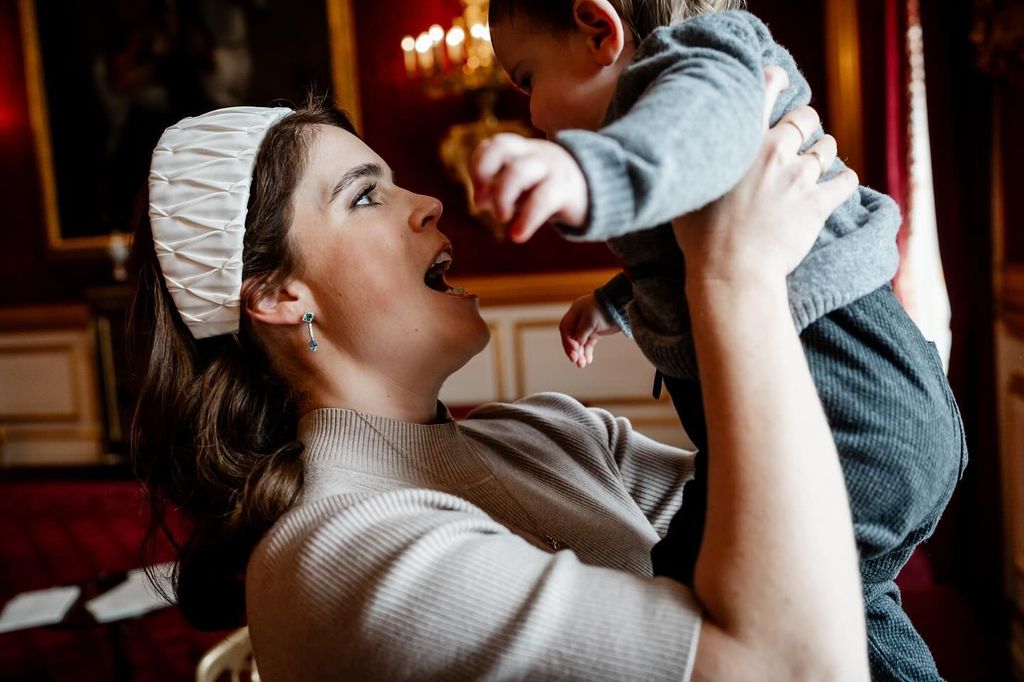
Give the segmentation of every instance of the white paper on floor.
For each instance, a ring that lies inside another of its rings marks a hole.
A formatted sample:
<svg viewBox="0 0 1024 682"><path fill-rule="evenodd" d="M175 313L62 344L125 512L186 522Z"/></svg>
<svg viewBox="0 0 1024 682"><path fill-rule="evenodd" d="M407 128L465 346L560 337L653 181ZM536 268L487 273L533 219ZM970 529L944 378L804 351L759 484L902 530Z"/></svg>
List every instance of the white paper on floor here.
<svg viewBox="0 0 1024 682"><path fill-rule="evenodd" d="M92 599L84 605L98 622L104 623L138 616L171 605L152 586L143 569L135 569L128 572L127 580L107 592ZM165 563L152 567L163 589L171 593L170 575L173 564Z"/></svg>
<svg viewBox="0 0 1024 682"><path fill-rule="evenodd" d="M22 593L12 598L0 613L0 633L33 627L48 625L60 622L81 594L79 586L66 586Z"/></svg>

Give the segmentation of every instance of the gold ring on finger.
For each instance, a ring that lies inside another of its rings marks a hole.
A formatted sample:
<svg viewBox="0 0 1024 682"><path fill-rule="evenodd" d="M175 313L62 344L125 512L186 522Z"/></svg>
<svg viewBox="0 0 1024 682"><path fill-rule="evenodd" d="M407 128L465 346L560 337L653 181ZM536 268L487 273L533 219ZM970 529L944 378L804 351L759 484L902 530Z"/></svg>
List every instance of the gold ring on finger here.
<svg viewBox="0 0 1024 682"><path fill-rule="evenodd" d="M790 119L785 119L781 122L792 125L798 132L801 140L800 147L806 142L806 135L802 129L797 123Z"/></svg>
<svg viewBox="0 0 1024 682"><path fill-rule="evenodd" d="M820 169L820 175L824 175L828 169L824 158L821 153L816 150L810 149L803 153L809 155L813 155L817 159Z"/></svg>

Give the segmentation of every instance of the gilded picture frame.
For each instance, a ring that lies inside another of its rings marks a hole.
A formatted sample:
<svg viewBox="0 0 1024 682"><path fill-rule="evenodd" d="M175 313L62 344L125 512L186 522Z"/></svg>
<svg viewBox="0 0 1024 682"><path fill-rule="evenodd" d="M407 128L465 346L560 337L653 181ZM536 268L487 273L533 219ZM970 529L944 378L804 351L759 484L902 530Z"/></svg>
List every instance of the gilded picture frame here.
<svg viewBox="0 0 1024 682"><path fill-rule="evenodd" d="M61 185L61 174L54 150L61 145L59 134L55 135L55 119L51 115L52 102L48 99L45 37L40 34L41 22L37 10L37 0L18 0L30 123L33 130L41 201L42 225L45 229L47 246L51 255L90 258L110 253L115 249L123 249L134 227L130 220L117 218L101 223L68 226L70 221L62 220L61 192L67 189L67 182ZM349 112L358 128L361 118L355 39L352 0L311 0L323 4L322 9L326 27L319 49L325 53L323 79L314 84L319 87L329 86L337 104ZM73 23L73 17L62 17L65 23ZM202 5L201 10L206 12L208 5ZM80 192L82 188L70 188Z"/></svg>

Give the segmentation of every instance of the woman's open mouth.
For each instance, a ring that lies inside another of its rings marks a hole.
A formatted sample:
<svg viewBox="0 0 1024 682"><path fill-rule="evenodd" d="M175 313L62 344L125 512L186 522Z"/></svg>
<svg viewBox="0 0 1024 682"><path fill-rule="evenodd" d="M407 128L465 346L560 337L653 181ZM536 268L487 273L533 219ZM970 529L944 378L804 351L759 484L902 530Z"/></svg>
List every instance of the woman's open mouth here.
<svg viewBox="0 0 1024 682"><path fill-rule="evenodd" d="M448 251L443 250L436 255L434 261L428 269L424 277L424 283L430 288L441 293L458 296L465 295L465 290L461 287L452 287L445 281L445 275L452 263L452 256Z"/></svg>

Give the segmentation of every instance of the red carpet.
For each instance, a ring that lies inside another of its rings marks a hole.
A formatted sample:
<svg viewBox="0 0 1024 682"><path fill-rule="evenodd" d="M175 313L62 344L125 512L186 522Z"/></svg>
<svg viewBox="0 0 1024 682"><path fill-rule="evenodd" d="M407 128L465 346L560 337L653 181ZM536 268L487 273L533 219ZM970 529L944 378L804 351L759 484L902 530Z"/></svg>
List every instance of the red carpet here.
<svg viewBox="0 0 1024 682"><path fill-rule="evenodd" d="M0 605L19 592L61 585L81 584L94 593L119 573L141 566L137 549L145 529L145 512L137 484L129 481L84 481L78 482L0 481ZM0 634L0 679L5 681L70 680L85 682L124 679L143 681L182 681L194 679L195 665L204 652L228 633L200 633L191 628L172 607L112 626L89 624L47 627ZM172 558L168 547L162 548L160 559ZM119 647L122 652L120 671L115 653Z"/></svg>

